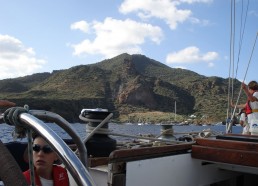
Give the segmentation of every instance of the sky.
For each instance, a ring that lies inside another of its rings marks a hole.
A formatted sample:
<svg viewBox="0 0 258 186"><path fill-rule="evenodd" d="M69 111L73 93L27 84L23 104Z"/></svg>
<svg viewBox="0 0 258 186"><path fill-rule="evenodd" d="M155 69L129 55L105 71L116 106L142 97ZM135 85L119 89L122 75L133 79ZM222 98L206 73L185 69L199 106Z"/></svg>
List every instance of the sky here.
<svg viewBox="0 0 258 186"><path fill-rule="evenodd" d="M91 64L114 57L122 53L135 54L141 54L165 64L170 67L187 69L208 77L215 76L224 78L235 77L242 81L258 80L257 72L258 66L258 44L256 40L258 28L258 0L235 0L235 8L231 8L231 0L109 0L0 0L0 79L14 78L44 72L51 72L55 70L67 69L74 66ZM230 15L234 12L235 18Z"/></svg>

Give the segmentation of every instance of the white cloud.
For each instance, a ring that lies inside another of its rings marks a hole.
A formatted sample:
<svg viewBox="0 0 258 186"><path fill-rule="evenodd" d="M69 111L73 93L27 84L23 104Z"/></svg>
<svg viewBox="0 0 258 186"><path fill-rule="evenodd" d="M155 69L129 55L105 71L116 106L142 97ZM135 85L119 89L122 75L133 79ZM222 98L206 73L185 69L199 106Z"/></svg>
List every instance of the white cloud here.
<svg viewBox="0 0 258 186"><path fill-rule="evenodd" d="M188 69L184 66L173 66L173 68L184 69Z"/></svg>
<svg viewBox="0 0 258 186"><path fill-rule="evenodd" d="M214 63L210 62L208 64L209 67L213 67L214 65Z"/></svg>
<svg viewBox="0 0 258 186"><path fill-rule="evenodd" d="M258 17L258 15L257 11L253 10L249 11L249 14L253 16Z"/></svg>
<svg viewBox="0 0 258 186"><path fill-rule="evenodd" d="M119 20L111 18L107 18L102 22L98 22L96 21L90 24L93 26L91 28L96 35L95 39L93 41L86 39L80 43L72 45L74 49L73 54L78 56L86 54L100 54L107 58L110 58L125 52L130 54L141 53L141 46L146 42L147 38L156 44L160 43L163 36L162 30L159 27L150 25L150 24L141 23L128 19L124 20Z"/></svg>
<svg viewBox="0 0 258 186"><path fill-rule="evenodd" d="M15 38L8 35L0 35L0 69L1 67L0 79L8 78L12 77L12 78L26 75L35 73L37 71L42 68L43 64L47 63L46 62L45 60L35 58L35 53L33 49L25 47L22 42Z"/></svg>
<svg viewBox="0 0 258 186"><path fill-rule="evenodd" d="M183 3L193 4L194 3L209 3L213 1L211 0L164 0L160 1L154 0L146 0L142 1L136 0L125 0L121 5L119 9L120 13L127 14L132 12L136 12L141 19L145 20L151 18L157 18L165 21L165 23L169 25L170 29L174 30L175 29L176 29L178 24L186 21L189 20L190 22L195 21L192 23L196 23L203 22L199 20L199 19L191 17L192 13L192 11L191 10L183 9L179 9L178 6L179 5ZM208 24L206 23L201 23L204 24Z"/></svg>
<svg viewBox="0 0 258 186"><path fill-rule="evenodd" d="M214 1L212 0L180 0L180 2L191 4L196 3L210 3Z"/></svg>
<svg viewBox="0 0 258 186"><path fill-rule="evenodd" d="M208 20L202 20L192 17L190 18L189 19L192 24L197 24L203 26L208 26L213 24Z"/></svg>
<svg viewBox="0 0 258 186"><path fill-rule="evenodd" d="M167 63L170 64L184 64L189 63L204 62L208 62L208 66L211 67L215 65L211 62L213 61L217 59L218 59L218 53L214 52L208 52L204 54L201 54L200 49L194 46L190 46L192 47L188 47L180 51L171 53L167 55L166 60Z"/></svg>
<svg viewBox="0 0 258 186"><path fill-rule="evenodd" d="M73 30L78 30L76 29L83 31L81 32L88 33L89 31L89 24L85 21L81 20L83 21L79 21L72 24L70 28Z"/></svg>

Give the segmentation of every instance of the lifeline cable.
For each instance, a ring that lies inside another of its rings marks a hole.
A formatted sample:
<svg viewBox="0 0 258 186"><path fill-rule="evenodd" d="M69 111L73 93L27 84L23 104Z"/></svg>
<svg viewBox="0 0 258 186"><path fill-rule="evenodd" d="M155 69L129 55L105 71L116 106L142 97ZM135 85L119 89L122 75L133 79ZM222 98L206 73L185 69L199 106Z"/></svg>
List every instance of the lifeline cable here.
<svg viewBox="0 0 258 186"><path fill-rule="evenodd" d="M235 11L235 9L233 9L233 3L233 1L235 6L235 1L233 0L231 0L231 9L230 13L231 11L230 22L230 59L228 75L229 75L228 82L228 97L227 114L226 119L230 118L229 117L229 111L231 114L230 105L229 107L230 99L230 92L231 82L230 77L231 79L231 73L233 57L235 57L231 54L234 53L234 47L233 49L234 43L234 37L235 27L233 23L236 23L234 22L233 21L233 12L234 14L233 10ZM227 121L226 124L227 125L228 125Z"/></svg>
<svg viewBox="0 0 258 186"><path fill-rule="evenodd" d="M31 129L28 129L27 132L28 138L27 136L28 140L28 151L29 161L30 175L31 181L31 185L33 186L37 185L35 183L35 175L34 168L33 159L32 144L32 133Z"/></svg>

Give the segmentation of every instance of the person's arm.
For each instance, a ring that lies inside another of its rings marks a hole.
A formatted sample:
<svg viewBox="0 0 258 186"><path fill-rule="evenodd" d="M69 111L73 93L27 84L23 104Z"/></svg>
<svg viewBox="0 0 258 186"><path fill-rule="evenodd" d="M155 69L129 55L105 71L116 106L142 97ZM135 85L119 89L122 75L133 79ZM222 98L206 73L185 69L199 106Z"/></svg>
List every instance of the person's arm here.
<svg viewBox="0 0 258 186"><path fill-rule="evenodd" d="M243 104L235 105L231 99L231 107L233 107L234 109L234 107L242 109L245 108L246 104L247 103Z"/></svg>
<svg viewBox="0 0 258 186"><path fill-rule="evenodd" d="M15 106L16 104L13 102L6 100L0 100L0 106L7 107Z"/></svg>

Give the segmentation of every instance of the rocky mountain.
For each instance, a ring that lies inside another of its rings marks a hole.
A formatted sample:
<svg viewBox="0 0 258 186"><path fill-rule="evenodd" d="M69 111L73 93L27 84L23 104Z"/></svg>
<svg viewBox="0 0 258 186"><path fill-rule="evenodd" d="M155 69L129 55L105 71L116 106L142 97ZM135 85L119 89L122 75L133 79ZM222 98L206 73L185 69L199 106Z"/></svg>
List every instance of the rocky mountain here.
<svg viewBox="0 0 258 186"><path fill-rule="evenodd" d="M175 101L177 106L176 110L178 114L187 116L194 114L200 117L206 115L210 121L221 121L225 119L228 105L228 79L224 79L219 77L206 77L188 70L171 68L159 62L142 55L135 55L121 54L119 56L99 62L95 64L75 66L71 68L64 70L53 71L52 73L41 73L28 76L11 79L5 79L0 81L0 98L11 100L22 106L27 103L31 109L35 109L46 110L58 113L70 122L75 122L79 121L78 116L82 108L105 108L114 113L114 118L119 119L120 116L136 112L145 112L158 111L167 113L171 113L175 111ZM235 81L236 90L240 89L240 82Z"/></svg>

